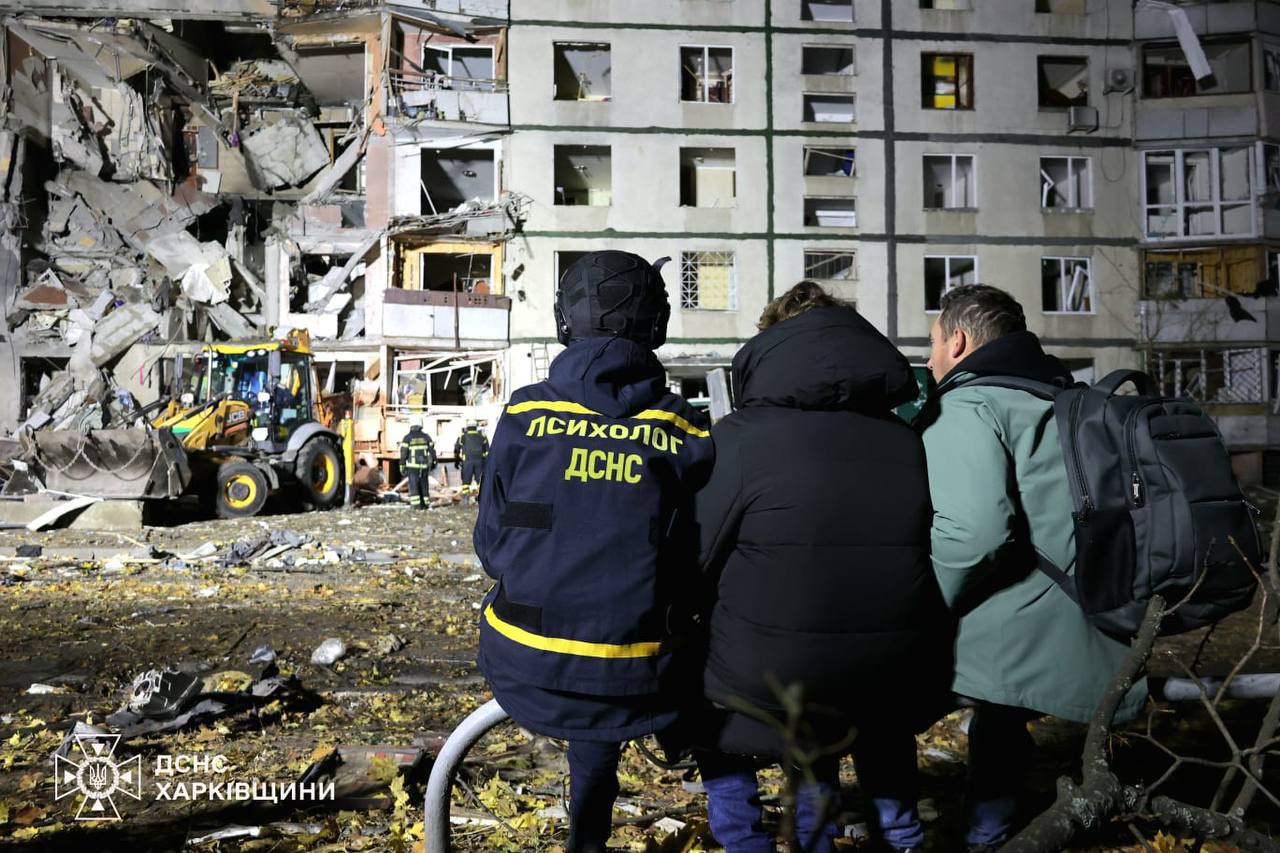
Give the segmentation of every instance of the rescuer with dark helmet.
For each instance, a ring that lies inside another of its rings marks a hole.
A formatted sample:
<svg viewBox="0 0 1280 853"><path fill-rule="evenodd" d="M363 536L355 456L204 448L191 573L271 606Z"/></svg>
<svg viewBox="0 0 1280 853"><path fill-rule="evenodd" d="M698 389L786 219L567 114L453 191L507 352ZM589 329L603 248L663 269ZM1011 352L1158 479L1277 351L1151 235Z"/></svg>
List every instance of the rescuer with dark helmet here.
<svg viewBox="0 0 1280 853"><path fill-rule="evenodd" d="M461 469L462 494L465 496L478 491L483 475L484 462L488 455L490 447L488 439L474 421L467 421L454 446L455 466Z"/></svg>
<svg viewBox="0 0 1280 853"><path fill-rule="evenodd" d="M436 461L436 453L433 440L423 429L421 423L415 421L401 443L400 460L408 480L409 505L426 510L429 500L429 474Z"/></svg>
<svg viewBox="0 0 1280 853"><path fill-rule="evenodd" d="M547 380L515 390L497 426L481 490L474 545L487 573L497 582L482 605L479 663L499 704L526 730L570 741L570 851L603 851L609 835L621 744L671 726L688 691L671 656L682 635L689 591L696 586L697 552L691 497L708 476L714 452L703 416L666 388L664 369L652 351L664 343L670 310L659 266L630 253L604 250L583 256L564 273L555 300L556 335L567 348L552 361Z"/></svg>

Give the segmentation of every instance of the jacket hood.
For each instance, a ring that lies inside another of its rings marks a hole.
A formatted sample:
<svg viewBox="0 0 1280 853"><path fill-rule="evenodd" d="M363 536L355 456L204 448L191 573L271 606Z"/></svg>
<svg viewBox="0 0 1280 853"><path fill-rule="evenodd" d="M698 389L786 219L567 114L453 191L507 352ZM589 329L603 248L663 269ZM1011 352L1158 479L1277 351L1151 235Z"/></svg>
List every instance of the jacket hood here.
<svg viewBox="0 0 1280 853"><path fill-rule="evenodd" d="M1066 386L1073 384L1074 380L1071 373L1059 359L1044 352L1037 335L1028 331L1010 334L982 346L950 370L939 384L939 390L945 390L956 385L961 375L980 376L1011 376Z"/></svg>
<svg viewBox="0 0 1280 853"><path fill-rule="evenodd" d="M555 358L550 366L548 382L564 399L576 401L599 413L612 417L623 417L644 409L656 401L666 392L663 367L651 350L626 338L616 337L595 337L573 343Z"/></svg>
<svg viewBox="0 0 1280 853"><path fill-rule="evenodd" d="M738 407L773 406L803 409L854 410L883 413L917 396L917 384L907 361L884 335L850 307L816 308L775 324L750 340L737 354L732 363L735 398Z"/></svg>

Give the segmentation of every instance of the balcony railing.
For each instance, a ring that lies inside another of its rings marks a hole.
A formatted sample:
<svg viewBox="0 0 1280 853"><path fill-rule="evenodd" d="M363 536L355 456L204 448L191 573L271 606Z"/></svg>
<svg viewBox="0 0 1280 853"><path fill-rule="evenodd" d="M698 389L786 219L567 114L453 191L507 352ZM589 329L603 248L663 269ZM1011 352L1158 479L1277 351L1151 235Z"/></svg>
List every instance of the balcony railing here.
<svg viewBox="0 0 1280 853"><path fill-rule="evenodd" d="M389 113L407 118L434 121L453 121L497 125L509 124L507 85L506 80L448 76L434 73L409 70L389 71L390 84Z"/></svg>

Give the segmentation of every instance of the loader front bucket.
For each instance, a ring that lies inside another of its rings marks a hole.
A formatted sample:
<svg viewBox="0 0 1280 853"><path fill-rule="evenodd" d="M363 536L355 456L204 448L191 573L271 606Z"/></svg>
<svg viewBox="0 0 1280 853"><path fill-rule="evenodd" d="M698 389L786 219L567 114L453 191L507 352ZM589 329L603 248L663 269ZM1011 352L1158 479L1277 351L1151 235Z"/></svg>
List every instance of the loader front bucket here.
<svg viewBox="0 0 1280 853"><path fill-rule="evenodd" d="M170 429L127 428L82 431L76 430L39 430L25 435L24 443L43 471L45 484L48 489L89 496L116 499L171 498L181 495L192 476L185 451Z"/></svg>

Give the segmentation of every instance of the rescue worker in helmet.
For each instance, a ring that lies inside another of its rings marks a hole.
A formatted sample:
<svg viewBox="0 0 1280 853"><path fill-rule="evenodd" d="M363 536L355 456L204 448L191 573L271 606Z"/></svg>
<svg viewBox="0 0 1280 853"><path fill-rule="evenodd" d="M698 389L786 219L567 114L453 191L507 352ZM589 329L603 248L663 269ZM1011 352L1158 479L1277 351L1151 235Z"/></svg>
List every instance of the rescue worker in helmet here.
<svg viewBox="0 0 1280 853"><path fill-rule="evenodd" d="M455 467L461 467L462 492L464 496L478 492L484 471L484 462L489 453L489 441L476 423L468 421L454 446Z"/></svg>
<svg viewBox="0 0 1280 853"><path fill-rule="evenodd" d="M401 466L404 470L408 479L409 503L415 508L426 509L429 501L429 474L436 461L436 453L433 440L423 429L421 423L414 422L401 444L400 453Z"/></svg>
<svg viewBox="0 0 1280 853"><path fill-rule="evenodd" d="M604 851L610 832L622 743L663 730L674 722L682 702L699 692L688 687L672 654L689 620L680 617L695 597L696 539L691 499L709 475L714 450L702 415L666 388L665 370L652 351L663 344L670 310L659 267L629 252L605 251L582 256L563 275L554 301L558 338L567 348L551 363L547 380L515 390L498 423L480 494L474 545L487 573L497 582L482 605L478 662L499 704L521 726L536 733L568 740L570 851Z"/></svg>

